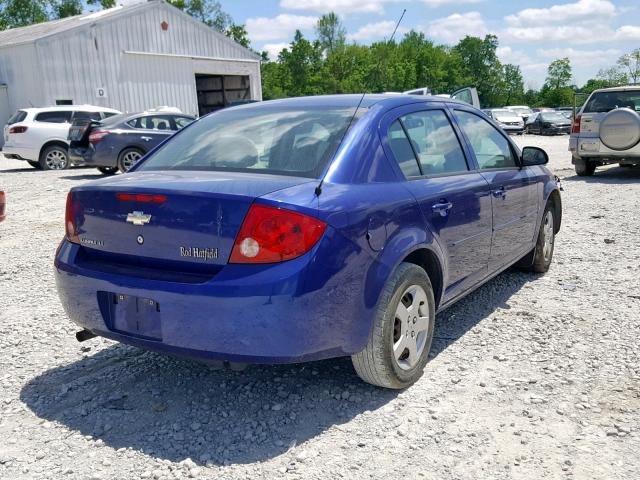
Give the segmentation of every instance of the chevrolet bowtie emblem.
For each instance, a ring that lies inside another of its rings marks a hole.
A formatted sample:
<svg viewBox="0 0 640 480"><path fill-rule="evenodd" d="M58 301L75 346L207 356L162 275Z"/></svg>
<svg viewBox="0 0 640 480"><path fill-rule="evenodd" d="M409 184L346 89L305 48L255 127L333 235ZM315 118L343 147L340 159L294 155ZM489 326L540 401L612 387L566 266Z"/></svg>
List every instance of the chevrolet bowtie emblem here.
<svg viewBox="0 0 640 480"><path fill-rule="evenodd" d="M127 215L126 221L135 225L141 226L149 223L151 219L151 215L147 214L144 214L144 212L138 211L134 211Z"/></svg>

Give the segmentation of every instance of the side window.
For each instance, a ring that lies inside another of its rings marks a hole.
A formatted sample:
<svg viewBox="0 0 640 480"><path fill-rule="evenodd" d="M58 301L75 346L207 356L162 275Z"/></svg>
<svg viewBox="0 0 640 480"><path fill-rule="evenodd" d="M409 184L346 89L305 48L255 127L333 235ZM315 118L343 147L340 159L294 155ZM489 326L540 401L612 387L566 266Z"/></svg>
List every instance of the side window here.
<svg viewBox="0 0 640 480"><path fill-rule="evenodd" d="M35 121L41 122L52 123L61 123L70 122L72 114L72 111L50 111L48 112L44 112L38 113L35 117Z"/></svg>
<svg viewBox="0 0 640 480"><path fill-rule="evenodd" d="M486 169L516 167L517 164L508 141L500 132L487 121L476 115L465 111L455 110L455 116L460 126L468 138L479 165L480 169Z"/></svg>
<svg viewBox="0 0 640 480"><path fill-rule="evenodd" d="M98 112L97 112L76 111L73 115L73 120L81 119L84 120L92 120L99 121L101 120L101 116L99 112Z"/></svg>
<svg viewBox="0 0 640 480"><path fill-rule="evenodd" d="M390 127L388 133L388 142L395 158L403 173L407 177L421 176L421 172L418 165L413 149L399 121L397 119Z"/></svg>
<svg viewBox="0 0 640 480"><path fill-rule="evenodd" d="M116 113L112 112L102 112L102 115L104 119L111 117L116 115Z"/></svg>
<svg viewBox="0 0 640 480"><path fill-rule="evenodd" d="M186 126L192 122L194 120L188 117L174 117L176 126L178 130Z"/></svg>
<svg viewBox="0 0 640 480"><path fill-rule="evenodd" d="M171 129L171 122L169 116L149 116L138 119L143 127L142 128L154 130L162 130L162 131Z"/></svg>
<svg viewBox="0 0 640 480"><path fill-rule="evenodd" d="M400 119L405 128L418 156L423 175L434 175L469 171L463 151L456 135L444 111L440 110L427 110L408 114Z"/></svg>

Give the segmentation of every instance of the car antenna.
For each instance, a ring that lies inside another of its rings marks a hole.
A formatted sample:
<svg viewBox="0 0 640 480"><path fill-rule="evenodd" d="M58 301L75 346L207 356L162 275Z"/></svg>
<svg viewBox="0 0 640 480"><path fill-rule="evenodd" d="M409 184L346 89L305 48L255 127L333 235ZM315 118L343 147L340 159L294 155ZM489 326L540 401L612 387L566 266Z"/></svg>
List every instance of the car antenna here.
<svg viewBox="0 0 640 480"><path fill-rule="evenodd" d="M347 127L344 132L340 141L339 145L341 145L346 135L349 130L358 111L365 97L366 93L363 93L356 107ZM318 196L322 193L322 187L324 180L324 175L319 184L316 187L314 191L315 195Z"/></svg>

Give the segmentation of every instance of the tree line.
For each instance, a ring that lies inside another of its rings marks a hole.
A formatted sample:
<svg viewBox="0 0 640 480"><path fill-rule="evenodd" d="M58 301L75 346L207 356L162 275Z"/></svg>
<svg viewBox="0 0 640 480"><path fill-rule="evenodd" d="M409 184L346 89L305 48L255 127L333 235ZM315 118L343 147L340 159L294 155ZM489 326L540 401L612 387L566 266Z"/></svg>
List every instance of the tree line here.
<svg viewBox="0 0 640 480"><path fill-rule="evenodd" d="M476 86L483 107L523 104L531 106L571 106L575 92L590 93L593 89L640 82L640 47L621 56L614 65L598 72L596 76L579 87L572 82L572 67L569 58L556 59L549 64L544 85L538 90L526 89L520 66L500 61L497 54L498 38L490 34L483 38L467 36L453 46L437 44L418 31L411 30L398 40L392 39L365 45L347 41L347 30L334 12L319 17L315 30L315 38L305 38L298 29L289 45L280 51L276 58L270 59L266 52L262 52L263 99L322 94L403 91L427 86L435 93L448 93L465 86ZM0 30L81 14L83 10L83 0L0 0ZM168 0L171 4L226 35L247 48L252 48L244 25L236 24L216 0ZM85 0L87 4L100 8L114 7L117 0Z"/></svg>

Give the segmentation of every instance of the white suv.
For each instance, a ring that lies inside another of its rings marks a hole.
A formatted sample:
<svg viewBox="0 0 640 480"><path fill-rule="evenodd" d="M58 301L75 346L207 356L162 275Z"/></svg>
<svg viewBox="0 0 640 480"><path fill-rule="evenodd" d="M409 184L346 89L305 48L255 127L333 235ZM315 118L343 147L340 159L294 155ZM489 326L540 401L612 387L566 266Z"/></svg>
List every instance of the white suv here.
<svg viewBox="0 0 640 480"><path fill-rule="evenodd" d="M627 86L595 90L589 97L574 119L570 138L569 149L572 153L572 159L577 175L582 176L592 176L597 166L617 163L621 166L629 166L640 165L640 86Z"/></svg>
<svg viewBox="0 0 640 480"><path fill-rule="evenodd" d="M68 132L73 120L78 118L98 120L120 113L119 111L102 107L87 105L71 105L40 108L27 108L18 110L8 121L4 129L4 145L1 153L7 158L27 161L31 166L45 170L58 169L64 169L69 166L68 145Z"/></svg>

